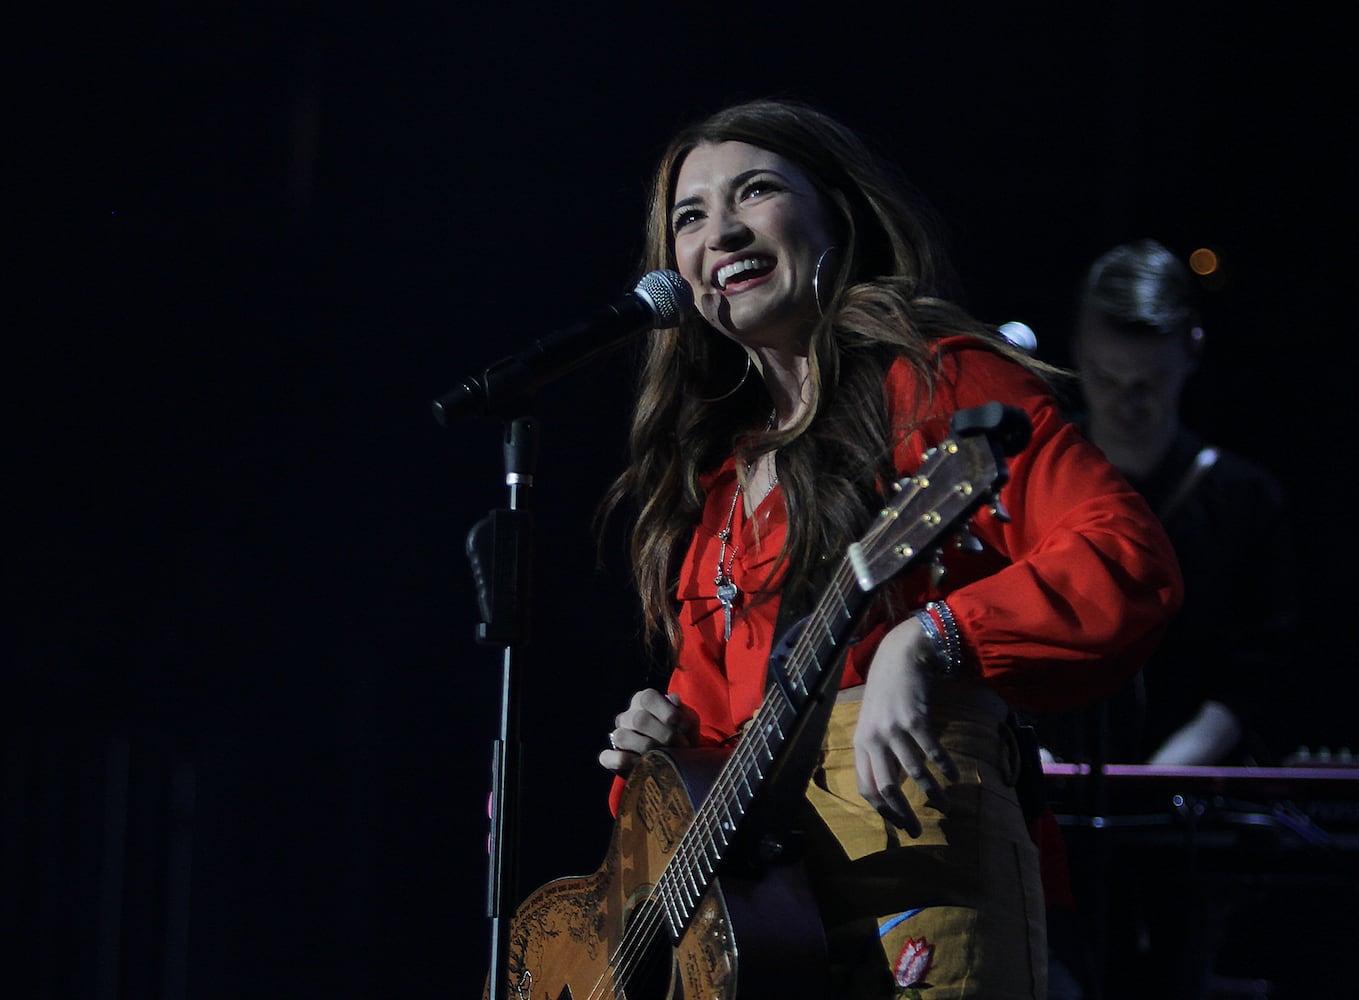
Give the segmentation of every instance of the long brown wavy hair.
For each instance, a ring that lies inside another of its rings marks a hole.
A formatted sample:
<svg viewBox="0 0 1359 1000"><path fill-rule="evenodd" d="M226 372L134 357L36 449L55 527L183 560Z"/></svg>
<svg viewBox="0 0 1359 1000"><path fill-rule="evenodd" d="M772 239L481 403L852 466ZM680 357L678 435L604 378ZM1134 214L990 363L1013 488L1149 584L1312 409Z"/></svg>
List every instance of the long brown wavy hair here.
<svg viewBox="0 0 1359 1000"><path fill-rule="evenodd" d="M706 499L699 477L735 453L742 462L774 448L790 528L771 577L785 569L784 601L805 602L819 581L819 569L855 541L869 512L880 505L876 484L894 480L883 383L887 367L897 358L907 358L923 382L922 406L928 403L938 373L931 340L964 333L1046 377L1054 370L1028 356L939 294L941 259L923 212L913 204L907 184L852 131L814 108L786 100L760 100L730 107L677 134L661 158L651 184L645 269L677 268L669 222L677 175L687 155L699 145L738 140L775 153L800 166L822 197L833 221L838 262L831 287L822 291L823 315L810 336L807 394L810 404L795 425L779 430L766 429L772 401L759 377L749 377L732 393L746 368L746 352L696 315L649 337L630 434L630 463L613 484L601 505L605 517L627 498L636 506L630 552L647 638L677 646L676 576Z"/></svg>

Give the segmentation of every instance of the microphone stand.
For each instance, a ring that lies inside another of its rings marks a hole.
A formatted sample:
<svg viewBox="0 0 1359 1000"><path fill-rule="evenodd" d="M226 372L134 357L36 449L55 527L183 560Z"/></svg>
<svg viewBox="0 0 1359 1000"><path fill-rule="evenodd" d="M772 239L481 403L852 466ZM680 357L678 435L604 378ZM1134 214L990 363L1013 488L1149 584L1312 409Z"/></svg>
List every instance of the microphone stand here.
<svg viewBox="0 0 1359 1000"><path fill-rule="evenodd" d="M538 425L534 418L521 416L506 424L503 448L509 507L492 511L471 529L466 542L482 620L476 632L479 643L503 645L500 732L493 750L487 908L491 931L487 1000L504 1000L508 981L509 919L516 901L521 747L520 737L520 688L515 668L515 649L525 644L528 636L530 559L533 522L530 502L537 457Z"/></svg>

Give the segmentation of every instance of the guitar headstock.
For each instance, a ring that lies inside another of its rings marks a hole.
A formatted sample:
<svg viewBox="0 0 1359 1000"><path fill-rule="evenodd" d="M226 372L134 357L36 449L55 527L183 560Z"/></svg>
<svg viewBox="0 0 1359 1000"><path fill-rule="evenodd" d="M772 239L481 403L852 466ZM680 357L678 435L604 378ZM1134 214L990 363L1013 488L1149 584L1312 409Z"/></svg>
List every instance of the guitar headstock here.
<svg viewBox="0 0 1359 1000"><path fill-rule="evenodd" d="M918 472L892 484L892 497L863 537L849 548L848 556L860 589L869 591L935 553L950 534L961 531L966 540L966 522L981 506L992 505L998 517L1009 518L999 502L999 489L1009 478L1004 456L1017 453L1027 444L1031 429L1026 415L1017 409L992 402L981 407L960 411L952 417L950 435L927 454Z"/></svg>

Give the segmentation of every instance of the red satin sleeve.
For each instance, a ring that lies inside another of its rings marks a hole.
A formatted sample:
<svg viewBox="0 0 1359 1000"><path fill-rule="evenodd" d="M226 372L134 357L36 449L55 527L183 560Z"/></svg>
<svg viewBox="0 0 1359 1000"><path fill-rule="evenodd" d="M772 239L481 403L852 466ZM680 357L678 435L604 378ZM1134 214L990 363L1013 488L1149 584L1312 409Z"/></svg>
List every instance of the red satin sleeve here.
<svg viewBox="0 0 1359 1000"><path fill-rule="evenodd" d="M1029 445L1008 460L1009 480L999 495L1011 518L1003 523L987 509L974 518L972 531L986 548L980 555L952 555L942 587L932 588L924 572L899 582L910 607L944 598L954 614L962 641L964 664L1017 708L1048 713L1088 704L1111 693L1137 671L1183 599L1183 586L1173 549L1153 511L1096 449L1063 416L1039 379L1003 358L960 339L944 342L943 371L931 416L921 427L910 426L913 376L903 362L893 366L887 380L889 407L901 424L896 462L900 472L914 471L923 450L946 435L951 412L996 400L1021 408L1029 417L1033 430ZM856 674L861 680L869 650L855 650Z"/></svg>

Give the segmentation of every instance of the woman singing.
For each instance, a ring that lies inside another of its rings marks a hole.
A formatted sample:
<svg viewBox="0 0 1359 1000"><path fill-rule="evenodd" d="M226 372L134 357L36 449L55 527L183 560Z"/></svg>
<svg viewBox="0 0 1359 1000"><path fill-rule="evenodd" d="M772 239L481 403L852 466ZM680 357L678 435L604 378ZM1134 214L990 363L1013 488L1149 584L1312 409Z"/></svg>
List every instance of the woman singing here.
<svg viewBox="0 0 1359 1000"><path fill-rule="evenodd" d="M623 778L653 748L732 745L764 699L767 661L779 626L806 610L833 566L883 505L884 487L918 469L922 454L945 438L952 413L996 400L1022 410L1033 427L1029 445L1009 460L1010 478L1001 495L1009 521L983 509L971 523L980 551L947 551L942 578L923 567L891 582L879 593L846 656L839 695L805 796L819 821L805 856L830 946L836 997L1045 997L1046 965L1039 854L1016 788L1021 767L1012 710L1063 711L1103 698L1134 674L1182 597L1178 566L1162 529L1141 498L1058 411L1047 382L1055 373L941 296L938 252L894 174L850 130L808 106L761 100L725 109L673 139L654 177L647 266L677 270L693 289L697 314L651 338L631 429L631 459L608 500L636 508L632 551L644 622L673 653L668 691L642 690L618 716L599 763Z"/></svg>

